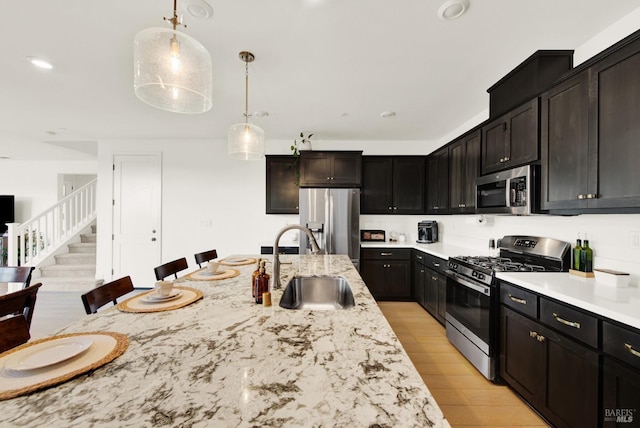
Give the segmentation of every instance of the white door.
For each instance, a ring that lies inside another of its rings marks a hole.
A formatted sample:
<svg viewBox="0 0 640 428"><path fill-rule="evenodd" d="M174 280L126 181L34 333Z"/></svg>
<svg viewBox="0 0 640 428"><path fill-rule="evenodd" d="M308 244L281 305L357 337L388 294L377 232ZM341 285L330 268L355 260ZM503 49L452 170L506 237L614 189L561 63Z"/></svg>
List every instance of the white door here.
<svg viewBox="0 0 640 428"><path fill-rule="evenodd" d="M146 155L114 155L113 196L113 278L116 279L127 275L131 276L134 286L142 288L153 287L155 280L153 268L161 264L161 154L150 154Z"/></svg>

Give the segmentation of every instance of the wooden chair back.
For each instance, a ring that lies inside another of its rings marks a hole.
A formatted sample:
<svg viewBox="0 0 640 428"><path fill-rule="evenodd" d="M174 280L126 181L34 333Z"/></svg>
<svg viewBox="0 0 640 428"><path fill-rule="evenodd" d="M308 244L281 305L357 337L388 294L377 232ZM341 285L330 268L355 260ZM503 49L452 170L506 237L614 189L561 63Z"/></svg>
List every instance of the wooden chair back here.
<svg viewBox="0 0 640 428"><path fill-rule="evenodd" d="M38 290L42 285L41 283L37 283L26 288L0 296L0 318L10 315L23 315L25 319L28 328L30 328Z"/></svg>
<svg viewBox="0 0 640 428"><path fill-rule="evenodd" d="M82 295L81 297L86 313L89 314L96 313L98 309L110 302L112 302L116 306L118 298L134 290L134 286L129 275L106 284L104 284Z"/></svg>
<svg viewBox="0 0 640 428"><path fill-rule="evenodd" d="M214 248L213 250L205 251L194 255L196 263L197 263L199 267L202 267L201 264L217 258L218 257L217 252Z"/></svg>
<svg viewBox="0 0 640 428"><path fill-rule="evenodd" d="M0 283L22 283L24 288L28 287L30 283L32 274L34 267L30 266L5 266L0 268Z"/></svg>
<svg viewBox="0 0 640 428"><path fill-rule="evenodd" d="M23 314L19 314L2 319L0 319L0 353L8 350L25 343L30 339L30 334L26 319Z"/></svg>
<svg viewBox="0 0 640 428"><path fill-rule="evenodd" d="M185 257L169 262L154 268L155 275L157 280L163 280L168 276L173 274L177 280L177 273L183 270L189 268Z"/></svg>

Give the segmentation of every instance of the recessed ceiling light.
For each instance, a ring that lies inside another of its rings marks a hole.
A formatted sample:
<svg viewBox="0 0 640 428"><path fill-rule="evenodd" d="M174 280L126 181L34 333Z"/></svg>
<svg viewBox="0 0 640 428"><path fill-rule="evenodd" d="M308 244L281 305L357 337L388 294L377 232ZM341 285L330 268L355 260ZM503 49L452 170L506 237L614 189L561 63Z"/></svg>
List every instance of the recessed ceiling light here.
<svg viewBox="0 0 640 428"><path fill-rule="evenodd" d="M43 59L31 56L26 59L33 65L40 68L49 70L54 68L52 64L49 62Z"/></svg>
<svg viewBox="0 0 640 428"><path fill-rule="evenodd" d="M388 118L393 117L397 114L396 113L391 111L386 111L388 112L384 112L379 115L383 118Z"/></svg>
<svg viewBox="0 0 640 428"><path fill-rule="evenodd" d="M199 19L210 19L213 15L213 10L211 6L204 0L185 0L186 5L185 8L188 13L193 17Z"/></svg>
<svg viewBox="0 0 640 428"><path fill-rule="evenodd" d="M469 7L469 0L449 0L442 4L438 11L438 15L440 19L447 20L452 20L457 18L464 14Z"/></svg>

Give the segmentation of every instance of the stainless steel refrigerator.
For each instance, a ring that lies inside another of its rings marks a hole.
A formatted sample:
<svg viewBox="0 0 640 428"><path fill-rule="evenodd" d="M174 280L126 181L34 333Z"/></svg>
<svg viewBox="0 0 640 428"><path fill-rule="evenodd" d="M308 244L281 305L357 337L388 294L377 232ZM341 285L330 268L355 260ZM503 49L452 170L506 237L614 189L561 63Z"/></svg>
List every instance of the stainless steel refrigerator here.
<svg viewBox="0 0 640 428"><path fill-rule="evenodd" d="M299 202L300 224L310 229L315 237L322 253L327 254L344 254L349 256L356 268L359 268L360 237L359 232L360 202L360 189L318 188L302 188L299 192ZM300 254L310 254L310 247L306 234L300 232Z"/></svg>

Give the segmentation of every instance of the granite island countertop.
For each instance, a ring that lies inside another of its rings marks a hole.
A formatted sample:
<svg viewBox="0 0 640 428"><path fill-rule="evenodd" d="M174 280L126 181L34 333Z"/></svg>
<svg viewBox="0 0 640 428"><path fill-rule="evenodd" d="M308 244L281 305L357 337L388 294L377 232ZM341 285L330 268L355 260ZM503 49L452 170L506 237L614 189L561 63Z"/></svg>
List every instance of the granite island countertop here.
<svg viewBox="0 0 640 428"><path fill-rule="evenodd" d="M355 308L339 311L286 310L277 306L283 291L273 290L273 307L263 307L252 302L249 283L255 265L237 266L240 276L220 281L197 281L179 278L179 284L202 290L204 298L182 309L152 313L124 313L113 307L63 328L59 333L113 331L129 335L129 348L119 358L87 375L83 375L54 387L28 395L0 402L1 426L97 426L140 427L152 426L235 427L269 426L286 427L340 426L361 427L448 427L448 423L357 272L346 256L293 256L280 256L287 263L282 266L283 285L296 273L307 275L343 275L351 284L356 304Z"/></svg>

